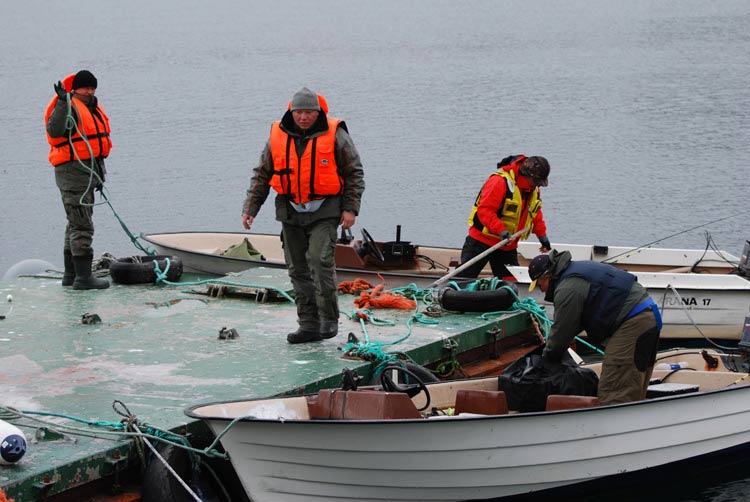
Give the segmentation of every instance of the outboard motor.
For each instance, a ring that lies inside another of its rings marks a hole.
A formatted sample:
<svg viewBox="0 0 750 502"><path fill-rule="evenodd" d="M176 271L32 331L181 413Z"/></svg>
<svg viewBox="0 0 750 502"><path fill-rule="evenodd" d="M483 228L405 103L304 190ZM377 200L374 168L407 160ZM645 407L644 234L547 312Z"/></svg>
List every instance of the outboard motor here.
<svg viewBox="0 0 750 502"><path fill-rule="evenodd" d="M748 312L745 317L742 337L738 345L742 354L743 358L743 372L750 372L750 312Z"/></svg>
<svg viewBox="0 0 750 502"><path fill-rule="evenodd" d="M745 277L750 277L750 240L747 240L745 243L741 258L738 267L739 274Z"/></svg>

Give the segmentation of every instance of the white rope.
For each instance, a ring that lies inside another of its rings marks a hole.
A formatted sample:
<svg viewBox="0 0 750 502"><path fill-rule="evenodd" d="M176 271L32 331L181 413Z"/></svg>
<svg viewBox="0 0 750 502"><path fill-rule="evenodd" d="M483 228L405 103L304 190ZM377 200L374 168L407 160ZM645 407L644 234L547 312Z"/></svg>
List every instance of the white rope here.
<svg viewBox="0 0 750 502"><path fill-rule="evenodd" d="M166 460L162 457L148 440L144 437L142 437L143 440L150 449L155 456L162 462L169 471L180 483L185 489L193 498L196 502L203 502L192 490L180 477L173 469ZM131 423L138 433L142 434L136 423Z"/></svg>
<svg viewBox="0 0 750 502"><path fill-rule="evenodd" d="M670 284L668 284L663 296L661 309L663 314L667 292L671 290L676 297L679 303L682 307L684 311L688 318L696 329L707 341L716 347L728 351L736 351L736 348L722 346L712 341L709 337L705 335L689 313L689 310L686 305L683 301L680 295L674 287Z"/></svg>

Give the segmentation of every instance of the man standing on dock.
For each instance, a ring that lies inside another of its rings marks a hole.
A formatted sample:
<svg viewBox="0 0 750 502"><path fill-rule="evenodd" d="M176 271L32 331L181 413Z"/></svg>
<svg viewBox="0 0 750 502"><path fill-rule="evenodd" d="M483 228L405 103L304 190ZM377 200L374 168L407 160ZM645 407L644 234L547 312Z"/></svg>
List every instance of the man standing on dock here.
<svg viewBox="0 0 750 502"><path fill-rule="evenodd" d="M48 106L45 115L47 139L50 146L49 161L54 166L56 183L60 191L67 219L64 246L64 273L61 285L79 290L102 289L110 287L109 281L92 276L93 251L92 246L94 231L93 219L94 189L101 190L105 175L104 159L109 155L111 147L109 119L96 99L97 78L87 70L81 70L74 75L70 75L53 86L56 94Z"/></svg>
<svg viewBox="0 0 750 502"><path fill-rule="evenodd" d="M598 397L602 404L614 404L645 399L654 365L662 323L658 307L642 285L637 282L635 276L611 265L595 261L573 261L569 251L538 255L530 263L528 269L531 280L529 292L538 285L545 294L545 300L554 303L554 319L542 356L545 361L557 362L580 332L585 329L588 340L606 347L598 388Z"/></svg>
<svg viewBox="0 0 750 502"><path fill-rule="evenodd" d="M542 211L540 187L547 186L550 169L548 161L544 157L519 155L507 157L498 163L496 172L487 179L476 198L468 221L469 229L461 254L461 262L466 263L499 243L508 239L519 230L527 229L518 239L527 239L532 232L538 237L541 244L540 251L550 251L550 244ZM518 241L514 239L469 266L461 272L462 277L476 278L489 260L494 276L503 279L513 278L505 265L518 265L517 251Z"/></svg>
<svg viewBox="0 0 750 502"><path fill-rule="evenodd" d="M291 344L319 341L337 336L339 314L334 260L338 225L347 230L354 225L365 186L363 169L359 155L343 121L327 115L329 108L324 97L303 86L293 97L282 119L272 124L270 137L255 168L243 207L242 224L248 231L272 187L278 193L275 201L276 219L282 223L282 242L290 279L294 288L299 328L286 336Z"/></svg>

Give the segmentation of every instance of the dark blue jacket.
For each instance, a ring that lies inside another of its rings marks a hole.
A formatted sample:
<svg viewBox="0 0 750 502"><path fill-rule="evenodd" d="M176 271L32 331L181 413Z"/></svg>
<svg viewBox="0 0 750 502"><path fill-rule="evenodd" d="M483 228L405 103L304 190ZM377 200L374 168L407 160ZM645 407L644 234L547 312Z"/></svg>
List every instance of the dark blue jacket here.
<svg viewBox="0 0 750 502"><path fill-rule="evenodd" d="M581 322L589 337L595 342L600 342L612 335L617 328L616 319L626 301L632 286L635 281L635 276L617 268L593 261L573 261L558 278L558 283L569 277L581 277L590 282L590 289L582 315Z"/></svg>

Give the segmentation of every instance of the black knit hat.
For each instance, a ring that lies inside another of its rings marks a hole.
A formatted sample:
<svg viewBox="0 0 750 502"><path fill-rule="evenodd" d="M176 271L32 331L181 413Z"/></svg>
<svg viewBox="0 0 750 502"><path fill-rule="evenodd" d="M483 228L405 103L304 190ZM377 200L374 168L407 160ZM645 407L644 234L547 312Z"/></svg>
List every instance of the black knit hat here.
<svg viewBox="0 0 750 502"><path fill-rule="evenodd" d="M539 156L532 156L525 159L519 171L519 174L533 177L539 186L547 186L547 181L550 171L550 165L546 158Z"/></svg>
<svg viewBox="0 0 750 502"><path fill-rule="evenodd" d="M86 70L80 70L75 76L72 83L72 90L85 87L90 87L97 88L97 79L90 71Z"/></svg>

